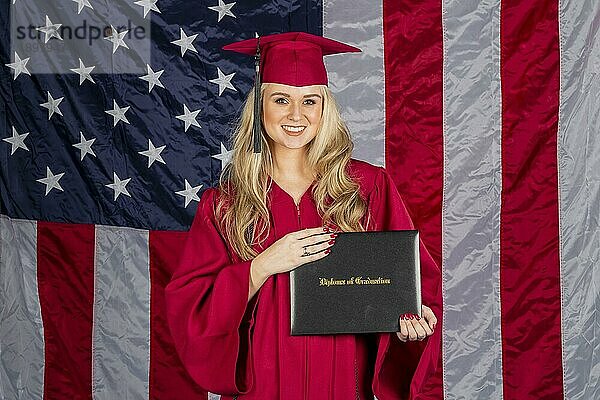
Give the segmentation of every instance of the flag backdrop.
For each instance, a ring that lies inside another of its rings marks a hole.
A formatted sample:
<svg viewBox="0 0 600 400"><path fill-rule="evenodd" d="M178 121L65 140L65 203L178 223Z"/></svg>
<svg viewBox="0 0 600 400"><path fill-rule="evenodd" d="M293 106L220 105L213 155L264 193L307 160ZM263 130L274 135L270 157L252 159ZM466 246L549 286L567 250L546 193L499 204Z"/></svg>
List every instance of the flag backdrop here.
<svg viewBox="0 0 600 400"><path fill-rule="evenodd" d="M65 10L94 14L102 2L79 0L35 3L31 0L4 0L0 6L1 37L0 102L0 399L217 399L195 387L178 360L166 325L163 290L175 265L203 189L216 185L221 168L228 162L230 129L252 82L252 59L219 50L226 43L260 34L298 30L325 35L362 48L363 54L327 57L331 86L338 98L356 143L355 157L386 167L394 178L414 220L443 273L443 354L437 387L428 392L429 399L600 399L600 228L600 2L587 0L475 1L437 0L405 1L338 0L208 1L165 0L128 2L152 24L151 56L145 73L89 73L95 59L84 59L67 74L30 74L24 60L32 55L11 50L9 15L20 7L34 27L45 26L45 15L54 23L64 23ZM139 50L118 46L112 60Z"/></svg>

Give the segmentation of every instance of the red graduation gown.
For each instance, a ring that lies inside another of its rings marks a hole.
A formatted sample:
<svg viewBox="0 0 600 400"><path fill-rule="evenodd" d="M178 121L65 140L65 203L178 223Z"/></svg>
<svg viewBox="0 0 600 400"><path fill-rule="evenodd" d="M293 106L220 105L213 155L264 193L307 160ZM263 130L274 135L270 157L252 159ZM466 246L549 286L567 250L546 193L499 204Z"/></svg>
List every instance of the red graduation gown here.
<svg viewBox="0 0 600 400"><path fill-rule="evenodd" d="M438 364L441 327L439 323L433 336L422 342L401 343L395 334L300 336L290 336L289 273L272 275L248 303L250 261L241 261L228 247L216 226L214 208L218 189L209 189L204 192L188 236L179 266L166 289L168 320L177 351L192 378L205 390L222 395L223 400L230 399L238 393L240 399L283 399L287 400L372 399L374 393L379 400L405 399L416 398ZM366 199L373 218L372 230L412 229L413 225L394 184L385 169L352 159L347 171L359 181L362 196ZM270 235L264 248L291 231L322 226L322 221L308 189L297 206L289 195L273 182L270 193L272 225ZM431 307L441 322L439 270L427 251L421 243L422 295L423 303Z"/></svg>

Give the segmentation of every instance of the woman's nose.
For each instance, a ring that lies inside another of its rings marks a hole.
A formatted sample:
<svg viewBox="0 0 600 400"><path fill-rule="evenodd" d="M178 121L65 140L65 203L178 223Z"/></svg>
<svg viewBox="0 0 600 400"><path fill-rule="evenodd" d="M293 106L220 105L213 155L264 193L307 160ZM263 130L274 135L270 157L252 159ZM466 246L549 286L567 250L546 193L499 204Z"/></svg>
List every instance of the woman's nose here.
<svg viewBox="0 0 600 400"><path fill-rule="evenodd" d="M289 119L293 121L299 121L302 117L300 105L295 104L291 104L290 107L288 118Z"/></svg>

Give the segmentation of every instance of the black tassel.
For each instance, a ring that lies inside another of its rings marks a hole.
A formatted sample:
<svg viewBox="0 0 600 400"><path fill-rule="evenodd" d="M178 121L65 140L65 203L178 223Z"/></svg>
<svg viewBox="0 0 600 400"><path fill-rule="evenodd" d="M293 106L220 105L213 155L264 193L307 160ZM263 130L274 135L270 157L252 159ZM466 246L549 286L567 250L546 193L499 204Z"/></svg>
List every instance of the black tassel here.
<svg viewBox="0 0 600 400"><path fill-rule="evenodd" d="M254 99L253 132L253 137L254 153L261 153L261 141L262 137L261 130L261 89L260 66L260 38L261 37L257 36L257 46L255 58L255 78Z"/></svg>

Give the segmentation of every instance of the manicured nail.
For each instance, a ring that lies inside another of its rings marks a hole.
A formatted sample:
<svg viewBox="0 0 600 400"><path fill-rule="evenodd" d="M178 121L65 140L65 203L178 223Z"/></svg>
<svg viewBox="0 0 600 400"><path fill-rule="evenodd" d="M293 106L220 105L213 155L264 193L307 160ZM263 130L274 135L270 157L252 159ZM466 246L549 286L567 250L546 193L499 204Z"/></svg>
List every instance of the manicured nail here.
<svg viewBox="0 0 600 400"><path fill-rule="evenodd" d="M415 319L415 315L414 314L410 314L410 318L411 320Z"/></svg>
<svg viewBox="0 0 600 400"><path fill-rule="evenodd" d="M335 239L333 239L329 241L328 244L333 245L335 243Z"/></svg>
<svg viewBox="0 0 600 400"><path fill-rule="evenodd" d="M417 315L415 316L418 321L419 319L420 321L421 317Z"/></svg>
<svg viewBox="0 0 600 400"><path fill-rule="evenodd" d="M334 234L331 234L330 237L332 238L334 238L338 235Z"/></svg>
<svg viewBox="0 0 600 400"><path fill-rule="evenodd" d="M329 228L327 227L323 227L323 231L325 232L329 232Z"/></svg>
<svg viewBox="0 0 600 400"><path fill-rule="evenodd" d="M325 254L329 254L331 251L331 249L326 249L324 252Z"/></svg>

